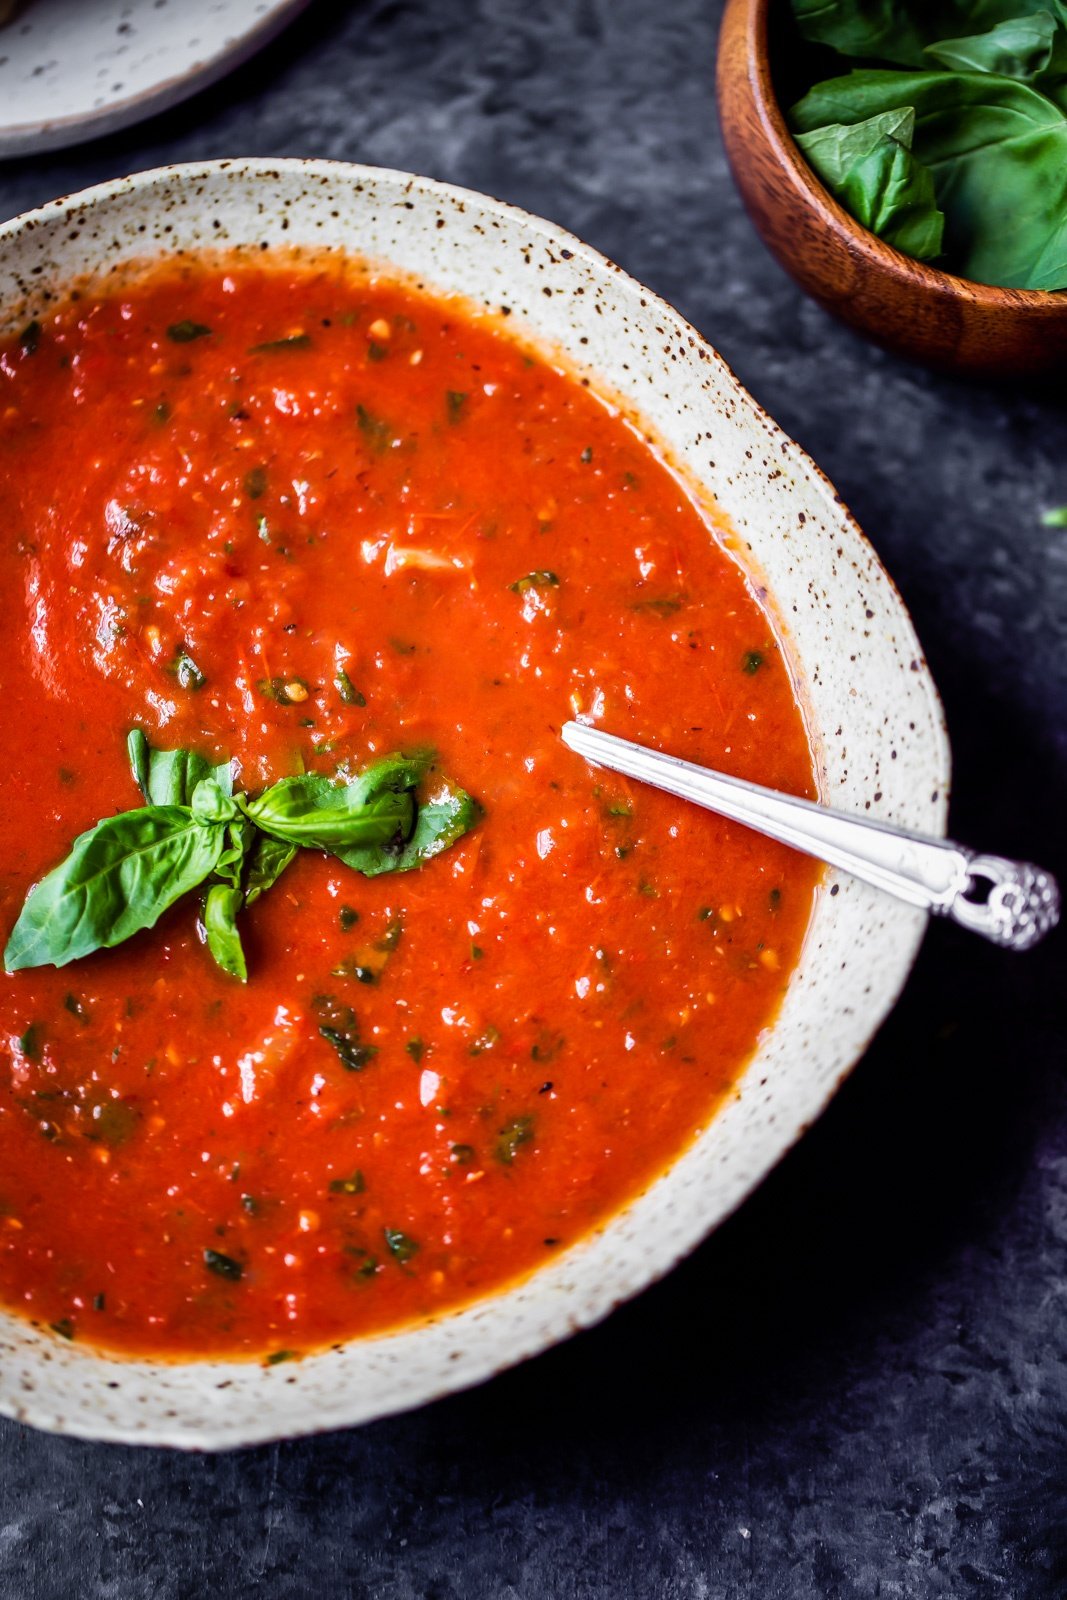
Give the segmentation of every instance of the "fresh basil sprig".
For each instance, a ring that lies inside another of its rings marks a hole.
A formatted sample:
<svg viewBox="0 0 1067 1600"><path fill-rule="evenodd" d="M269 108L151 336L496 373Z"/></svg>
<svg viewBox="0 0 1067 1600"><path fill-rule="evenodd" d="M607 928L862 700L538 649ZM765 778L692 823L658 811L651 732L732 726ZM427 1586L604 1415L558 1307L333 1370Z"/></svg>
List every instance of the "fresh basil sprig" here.
<svg viewBox="0 0 1067 1600"><path fill-rule="evenodd" d="M6 946L4 961L7 972L44 965L62 966L102 948L109 948L151 926L184 894L206 885L201 922L204 942L219 966L243 982L248 974L237 922L238 912L271 888L301 847L328 851L365 876L416 868L454 843L480 819L480 808L471 796L445 778L438 778L423 804L415 792L433 768L433 752L385 757L356 777L345 774L334 780L311 774L283 780L254 799L233 791L230 763L214 765L193 752L153 750L139 729L127 740L133 776L150 804L103 820L77 839L69 856L31 889Z"/></svg>

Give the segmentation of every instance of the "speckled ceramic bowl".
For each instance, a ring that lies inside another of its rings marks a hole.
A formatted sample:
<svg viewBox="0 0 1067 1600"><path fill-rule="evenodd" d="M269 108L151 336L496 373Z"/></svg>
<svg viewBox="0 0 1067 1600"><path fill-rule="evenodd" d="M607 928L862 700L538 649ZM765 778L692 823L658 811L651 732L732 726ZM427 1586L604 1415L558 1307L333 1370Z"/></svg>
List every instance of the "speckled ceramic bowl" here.
<svg viewBox="0 0 1067 1600"><path fill-rule="evenodd" d="M826 801L934 833L943 830L949 758L939 703L904 606L870 547L815 466L757 407L722 361L672 309L585 245L551 225L484 197L399 173L323 163L245 161L165 169L91 190L0 227L0 327L20 326L77 274L108 271L131 259L216 247L300 246L356 251L486 306L508 309L516 327L565 352L576 370L639 417L699 494L710 492L731 521L753 581L769 590L807 714ZM916 954L925 918L848 879L830 879L820 893L802 955L776 1024L767 1031L736 1092L701 1137L643 1195L584 1242L519 1285L430 1323L348 1344L293 1364L117 1361L0 1314L0 1411L40 1426L99 1439L219 1448L370 1420L477 1382L595 1321L668 1270L738 1205L821 1111L894 1002Z"/></svg>

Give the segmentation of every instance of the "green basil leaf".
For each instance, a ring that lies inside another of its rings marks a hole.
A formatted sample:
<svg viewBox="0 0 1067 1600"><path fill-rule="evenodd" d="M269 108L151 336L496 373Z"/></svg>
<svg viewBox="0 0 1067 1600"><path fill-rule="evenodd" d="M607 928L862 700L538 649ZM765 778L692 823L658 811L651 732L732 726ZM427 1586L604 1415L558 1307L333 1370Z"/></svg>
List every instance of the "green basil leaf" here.
<svg viewBox="0 0 1067 1600"><path fill-rule="evenodd" d="M196 822L188 807L146 807L106 818L76 840L68 857L32 888L4 951L7 972L43 965L61 966L101 948L110 948L154 924L177 899L200 884L214 871L225 843L225 829Z"/></svg>
<svg viewBox="0 0 1067 1600"><path fill-rule="evenodd" d="M257 827L279 839L303 847L334 851L349 845L380 846L411 833L415 806L409 791L388 790L368 798L364 796L360 783L337 785L318 775L306 774L279 782L247 805L247 814Z"/></svg>
<svg viewBox="0 0 1067 1600"><path fill-rule="evenodd" d="M481 819L481 806L465 791L443 776L433 787L428 798L419 805L411 837L400 845L371 851L360 847L339 849L334 852L347 865L370 877L385 873L407 871L420 866L452 845Z"/></svg>
<svg viewBox="0 0 1067 1600"><path fill-rule="evenodd" d="M271 837L257 830L249 853L247 874L245 880L245 903L249 905L269 890L296 856L298 846Z"/></svg>
<svg viewBox="0 0 1067 1600"><path fill-rule="evenodd" d="M363 803L390 793L402 793L414 789L432 765L434 758L433 750L420 750L409 754L393 754L379 759L351 781L350 787L354 802Z"/></svg>
<svg viewBox="0 0 1067 1600"><path fill-rule="evenodd" d="M917 161L910 150L914 129L914 111L908 107L879 114L852 125L836 124L797 136L797 143L821 179L858 221L904 253L919 259L934 259L941 253L944 218L936 203L932 174Z"/></svg>
<svg viewBox="0 0 1067 1600"><path fill-rule="evenodd" d="M229 822L226 831L226 843L215 869L216 875L236 889L240 889L245 860L257 839L264 839L249 821L242 819Z"/></svg>
<svg viewBox="0 0 1067 1600"><path fill-rule="evenodd" d="M962 72L972 71L998 74L1023 81L1031 81L1049 67L1058 25L1049 12L1043 10L1028 16L1014 17L998 23L987 32L944 40L926 46L924 54L942 66Z"/></svg>
<svg viewBox="0 0 1067 1600"><path fill-rule="evenodd" d="M238 807L230 795L226 793L214 777L204 777L196 784L191 797L191 809L196 820L205 824L216 823L228 823L234 821L239 815Z"/></svg>
<svg viewBox="0 0 1067 1600"><path fill-rule="evenodd" d="M247 967L239 933L236 926L236 916L243 902L241 890L222 883L211 886L206 897L203 915L203 924L207 947L216 962L223 970L243 983L247 981Z"/></svg>
<svg viewBox="0 0 1067 1600"><path fill-rule="evenodd" d="M796 142L824 182L835 188L843 182L847 174L856 163L877 149L884 139L893 139L910 151L913 146L915 116L913 107L904 106L852 123L833 123L796 136Z"/></svg>
<svg viewBox="0 0 1067 1600"><path fill-rule="evenodd" d="M926 64L925 49L938 41L955 39L963 33L977 33L1018 18L1021 0L792 0L792 9L803 38L830 46L844 56L870 60L879 60L918 68ZM1065 0L1048 0L1046 8L1062 21L1067 20Z"/></svg>
<svg viewBox="0 0 1067 1600"><path fill-rule="evenodd" d="M859 70L815 86L791 111L792 125L803 134L833 123L852 124L908 104L916 111L915 155L933 174L937 201L945 215L945 250L954 270L975 281L1010 287L1057 289L1067 287L1067 117L1060 107L1034 87L989 73L907 72Z"/></svg>
<svg viewBox="0 0 1067 1600"><path fill-rule="evenodd" d="M135 727L128 736L127 745L133 777L149 805L190 805L195 786L204 778L213 778L227 796L233 794L231 764L227 762L215 765L196 753L184 749L168 750L154 750L142 730Z"/></svg>

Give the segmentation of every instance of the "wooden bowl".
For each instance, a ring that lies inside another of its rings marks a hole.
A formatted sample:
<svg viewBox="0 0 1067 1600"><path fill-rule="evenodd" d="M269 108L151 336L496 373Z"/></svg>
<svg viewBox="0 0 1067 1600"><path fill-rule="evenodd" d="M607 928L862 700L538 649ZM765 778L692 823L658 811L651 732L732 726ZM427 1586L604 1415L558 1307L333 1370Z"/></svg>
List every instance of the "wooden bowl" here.
<svg viewBox="0 0 1067 1600"><path fill-rule="evenodd" d="M963 373L1009 377L1028 376L1062 367L1067 356L1067 292L1028 291L979 285L906 257L856 222L823 186L794 143L773 88L767 26L772 0L727 0L720 35L717 68L717 89L724 144L743 202L764 242L795 281L826 308L885 347L926 363Z"/></svg>

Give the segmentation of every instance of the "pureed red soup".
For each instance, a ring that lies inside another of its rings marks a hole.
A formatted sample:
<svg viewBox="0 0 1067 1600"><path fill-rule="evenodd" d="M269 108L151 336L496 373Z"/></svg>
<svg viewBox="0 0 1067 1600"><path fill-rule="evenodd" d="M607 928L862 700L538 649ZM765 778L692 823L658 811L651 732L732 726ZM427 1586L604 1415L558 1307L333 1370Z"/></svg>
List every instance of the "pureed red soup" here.
<svg viewBox="0 0 1067 1600"><path fill-rule="evenodd" d="M0 1302L63 1336L134 1354L286 1356L445 1311L549 1262L653 1181L707 1123L775 1014L809 918L816 872L811 863L740 828L588 765L563 747L557 730L570 715L764 783L812 794L812 756L773 625L726 545L639 433L618 413L495 319L338 260L260 264L211 258L149 269L98 295L84 292L5 343L0 354L1 693L8 733L0 917L6 939L31 888L99 820L146 804L131 775L126 736L139 727L153 748L231 762L234 788L250 796L293 774L356 775L386 754L432 749L440 772L480 802L480 821L414 870L367 877L323 850L301 849L270 889L237 915L249 981L222 971L204 945L203 893L184 896L152 929L82 959L4 974L0 1074Z"/></svg>

